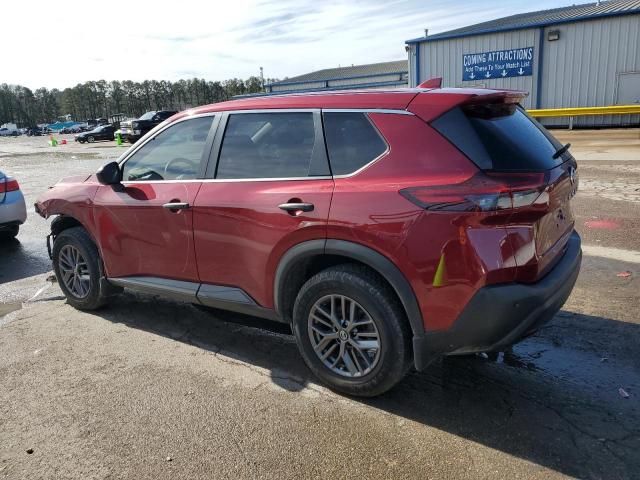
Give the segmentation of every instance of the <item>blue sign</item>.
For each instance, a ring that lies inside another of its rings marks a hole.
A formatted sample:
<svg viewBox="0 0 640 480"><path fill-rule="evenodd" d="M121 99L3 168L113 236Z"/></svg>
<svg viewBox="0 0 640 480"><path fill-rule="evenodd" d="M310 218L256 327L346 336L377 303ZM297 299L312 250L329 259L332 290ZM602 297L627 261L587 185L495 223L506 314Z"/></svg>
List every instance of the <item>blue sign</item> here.
<svg viewBox="0 0 640 480"><path fill-rule="evenodd" d="M533 47L525 47L506 50L494 51L480 53L468 54L463 54L463 81L480 81L494 78L503 78L525 76L531 76L533 72Z"/></svg>

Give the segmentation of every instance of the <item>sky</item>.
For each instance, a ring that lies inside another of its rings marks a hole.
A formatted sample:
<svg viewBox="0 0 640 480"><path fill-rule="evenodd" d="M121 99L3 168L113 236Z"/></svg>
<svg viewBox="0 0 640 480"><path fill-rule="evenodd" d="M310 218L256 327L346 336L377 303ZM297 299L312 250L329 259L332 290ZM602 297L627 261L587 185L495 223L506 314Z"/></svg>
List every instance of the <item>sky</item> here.
<svg viewBox="0 0 640 480"><path fill-rule="evenodd" d="M214 80L259 75L259 68L263 66L265 77L282 79L325 68L405 59L404 40L423 36L425 27L432 34L513 14L568 5L581 2L558 0L391 0L358 0L344 1L322 0L225 0L133 0L106 2L86 1L82 2L30 0L25 4L13 0L2 4L0 20L3 47L0 59L0 83L19 84L33 89L41 87L64 89L89 80L173 80L196 77Z"/></svg>

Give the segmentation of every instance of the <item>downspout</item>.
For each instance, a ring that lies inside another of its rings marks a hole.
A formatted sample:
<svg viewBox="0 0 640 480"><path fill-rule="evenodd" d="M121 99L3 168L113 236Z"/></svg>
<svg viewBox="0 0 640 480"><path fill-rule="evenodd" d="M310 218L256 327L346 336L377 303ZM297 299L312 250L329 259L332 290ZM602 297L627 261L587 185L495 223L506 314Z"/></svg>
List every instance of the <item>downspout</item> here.
<svg viewBox="0 0 640 480"><path fill-rule="evenodd" d="M539 28L538 51L538 64L536 84L536 96L535 109L541 109L542 107L541 95L542 91L543 67L544 36L544 27Z"/></svg>
<svg viewBox="0 0 640 480"><path fill-rule="evenodd" d="M415 44L415 84L416 88L421 82L420 81L420 43L418 42L416 43Z"/></svg>

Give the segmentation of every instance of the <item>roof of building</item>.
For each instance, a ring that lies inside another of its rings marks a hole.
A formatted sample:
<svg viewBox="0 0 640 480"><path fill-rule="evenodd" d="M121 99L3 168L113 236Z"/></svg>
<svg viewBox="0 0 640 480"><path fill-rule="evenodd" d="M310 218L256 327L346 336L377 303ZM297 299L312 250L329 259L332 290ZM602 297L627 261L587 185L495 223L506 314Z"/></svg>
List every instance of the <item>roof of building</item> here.
<svg viewBox="0 0 640 480"><path fill-rule="evenodd" d="M407 60L394 61L334 68L320 70L290 78L277 82L272 83L271 85L285 85L290 84L343 79L358 78L388 74L403 73L408 71L408 64Z"/></svg>
<svg viewBox="0 0 640 480"><path fill-rule="evenodd" d="M640 13L640 0L610 0L545 10L514 15L456 29L407 41L406 43L415 43L461 37L505 31L548 26L558 24L595 19L605 17L635 14Z"/></svg>

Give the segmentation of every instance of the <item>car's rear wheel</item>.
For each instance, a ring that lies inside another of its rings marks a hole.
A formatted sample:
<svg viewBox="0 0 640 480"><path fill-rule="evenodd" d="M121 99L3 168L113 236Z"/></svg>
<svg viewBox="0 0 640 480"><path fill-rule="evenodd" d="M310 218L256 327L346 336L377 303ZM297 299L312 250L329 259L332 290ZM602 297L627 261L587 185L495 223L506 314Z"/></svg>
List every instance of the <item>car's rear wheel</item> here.
<svg viewBox="0 0 640 480"><path fill-rule="evenodd" d="M88 140L89 143L93 143L95 140L96 139L92 136L88 136L87 140Z"/></svg>
<svg viewBox="0 0 640 480"><path fill-rule="evenodd" d="M363 267L348 264L327 269L314 276L303 285L297 297L293 311L294 332L302 355L307 365L322 381L335 390L352 395L363 396L375 396L387 391L402 379L410 367L412 355L410 330L403 310L394 294L378 275Z"/></svg>
<svg viewBox="0 0 640 480"><path fill-rule="evenodd" d="M102 274L102 263L97 248L84 228L80 227L75 227L63 231L55 239L52 253L54 270L59 284L69 303L76 308L83 310L91 310L96 309L104 305L108 297L108 293L101 283Z"/></svg>
<svg viewBox="0 0 640 480"><path fill-rule="evenodd" d="M19 231L19 227L18 225L14 225L1 230L0 231L0 241L3 240L10 240L14 238L18 235Z"/></svg>

